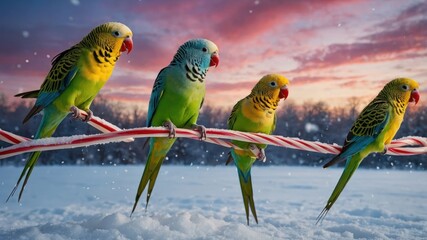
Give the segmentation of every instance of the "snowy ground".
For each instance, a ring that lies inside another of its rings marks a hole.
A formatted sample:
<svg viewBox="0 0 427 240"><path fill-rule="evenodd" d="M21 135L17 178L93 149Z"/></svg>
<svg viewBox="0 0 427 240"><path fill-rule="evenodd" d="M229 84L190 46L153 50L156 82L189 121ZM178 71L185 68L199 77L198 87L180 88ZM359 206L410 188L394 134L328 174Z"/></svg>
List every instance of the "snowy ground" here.
<svg viewBox="0 0 427 240"><path fill-rule="evenodd" d="M12 198L8 203L4 203L22 168L8 167L0 167L0 239L270 239L427 239L427 172L372 170L359 169L321 226L315 226L315 219L322 209L334 186L342 170L300 167L255 167L253 171L254 191L259 223L255 224L251 217L251 225L247 226L236 172L234 167L163 166L151 199L148 211L144 211L145 195L133 216L129 217L135 192L144 166L105 167L100 166L82 167L43 167L37 166L32 174L21 205L17 203L17 197Z"/></svg>

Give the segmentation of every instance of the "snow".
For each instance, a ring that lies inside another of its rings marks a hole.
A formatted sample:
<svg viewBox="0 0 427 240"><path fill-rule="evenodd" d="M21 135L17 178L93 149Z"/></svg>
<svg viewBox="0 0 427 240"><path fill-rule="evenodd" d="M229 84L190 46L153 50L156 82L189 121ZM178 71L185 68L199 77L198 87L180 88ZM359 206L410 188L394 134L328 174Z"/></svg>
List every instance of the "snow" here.
<svg viewBox="0 0 427 240"><path fill-rule="evenodd" d="M304 127L306 132L309 133L314 132L318 132L319 130L319 129L318 125L311 123L307 122Z"/></svg>
<svg viewBox="0 0 427 240"><path fill-rule="evenodd" d="M0 239L427 239L427 172L359 169L355 174L342 194L321 225L315 225L315 220L323 207L343 169L334 168L325 170L321 168L275 166L263 167L256 166L252 170L255 200L259 221L257 225L251 216L250 226L247 226L235 167L213 166L162 166L147 212L145 209L145 192L133 216L129 217L137 186L144 166L107 166L76 167L66 166L36 167L32 174L21 203L17 203L17 195L6 203L0 203ZM22 169L14 167L0 167L0 198L5 200L12 189Z"/></svg>

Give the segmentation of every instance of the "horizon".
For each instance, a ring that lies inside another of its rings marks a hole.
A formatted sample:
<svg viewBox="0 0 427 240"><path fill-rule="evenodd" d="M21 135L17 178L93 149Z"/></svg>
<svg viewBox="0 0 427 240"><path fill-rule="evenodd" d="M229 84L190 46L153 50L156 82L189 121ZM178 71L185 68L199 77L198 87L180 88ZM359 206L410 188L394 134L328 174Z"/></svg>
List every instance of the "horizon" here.
<svg viewBox="0 0 427 240"><path fill-rule="evenodd" d="M216 107L230 108L239 100L247 95L258 80L267 73L279 73L291 80L289 100L299 103L323 101L332 106L345 106L352 97L367 103L381 90L384 84L397 77L410 77L420 82L420 95L427 94L427 69L425 65L427 58L427 1L391 2L385 5L380 1L315 1L305 2L283 1L279 2L267 1L194 1L176 2L167 0L154 2L136 1L121 1L119 5L111 1L87 1L72 0L45 3L1 2L2 9L10 9L0 16L2 28L6 36L0 40L0 92L5 92L8 102L20 100L12 97L16 93L38 89L49 71L52 57L80 41L91 29L104 22L119 21L129 26L134 32L134 49L129 55L122 54L112 76L99 94L105 98L146 109L154 80L159 70L168 65L179 46L191 38L208 38L219 46L221 62L218 68L211 69L207 75L207 90L205 104Z"/></svg>

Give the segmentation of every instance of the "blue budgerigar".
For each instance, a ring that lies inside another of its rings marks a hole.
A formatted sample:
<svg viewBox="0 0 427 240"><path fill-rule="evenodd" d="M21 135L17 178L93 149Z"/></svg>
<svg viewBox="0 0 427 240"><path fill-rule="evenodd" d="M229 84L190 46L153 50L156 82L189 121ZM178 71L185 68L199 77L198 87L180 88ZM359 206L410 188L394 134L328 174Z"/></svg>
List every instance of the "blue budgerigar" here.
<svg viewBox="0 0 427 240"><path fill-rule="evenodd" d="M154 83L150 99L147 120L147 126L166 126L169 130L169 138L150 138L150 147L147 161L137 192L132 212L134 212L140 197L148 183L148 189L146 202L147 206L163 160L175 141L175 127L200 130L202 139L206 135L204 127L196 124L200 109L203 103L205 94L205 78L209 68L219 64L218 47L212 42L205 39L193 39L180 46L171 63L160 71Z"/></svg>

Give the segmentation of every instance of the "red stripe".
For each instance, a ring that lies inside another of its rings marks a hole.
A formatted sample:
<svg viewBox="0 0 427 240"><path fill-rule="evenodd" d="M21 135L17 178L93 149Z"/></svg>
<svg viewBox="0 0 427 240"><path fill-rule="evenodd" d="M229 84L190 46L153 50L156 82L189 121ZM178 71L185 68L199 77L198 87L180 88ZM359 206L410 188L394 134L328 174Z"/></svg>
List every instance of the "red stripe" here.
<svg viewBox="0 0 427 240"><path fill-rule="evenodd" d="M324 149L330 153L337 153L332 151L331 150L329 147L329 146L337 150L337 151L341 151L342 148L337 146L332 145L326 146L324 146L320 144L317 145L319 146L323 149Z"/></svg>
<svg viewBox="0 0 427 240"><path fill-rule="evenodd" d="M80 139L76 139L68 143L36 144L37 145L8 149L9 148L0 149L0 156L28 151L40 151L33 149L38 148L42 149L52 147L60 147L69 144L75 145L82 144L95 143L99 141L104 141L112 138L138 136L144 137L147 135L167 134L169 130L158 128L138 128L118 131L104 124L99 124L95 119L95 123L113 132L103 134L86 136ZM295 149L306 150L294 144L297 142L310 150L308 151L320 152L313 146L317 146L331 153L331 149L341 150L340 146L316 142L310 142L305 140L293 138L286 139L285 137L277 136L271 136L262 134L241 132L230 132L226 130L214 129L207 129L207 134L215 134L220 136L245 138L256 143L261 143L255 138L258 137L267 141L267 142L281 146L290 146ZM422 153L414 152L409 149L398 147L400 148L390 148L389 152L399 155L409 155L424 154ZM21 142L15 135L3 130L0 130L0 135L12 142L16 144ZM185 129L177 129L177 134L183 135L183 137L196 138L199 136L196 132ZM221 145L233 146L233 144L228 141L221 140L220 138L210 138L211 142ZM406 138L406 141L412 141L422 146L426 145L420 140L425 138ZM400 142L404 143L403 140Z"/></svg>
<svg viewBox="0 0 427 240"><path fill-rule="evenodd" d="M284 139L279 139L282 141L289 145L290 145L295 149L299 149L295 144L287 139L283 138Z"/></svg>
<svg viewBox="0 0 427 240"><path fill-rule="evenodd" d="M400 154L404 155L411 154L416 154L414 153L409 151L397 149L398 148L391 148L387 150L389 150L389 151Z"/></svg>
<svg viewBox="0 0 427 240"><path fill-rule="evenodd" d="M303 140L295 139L295 141L296 141L311 149L312 149L312 151L316 152L316 149L309 144L304 142Z"/></svg>
<svg viewBox="0 0 427 240"><path fill-rule="evenodd" d="M102 127L111 132L113 132L118 131L112 127L101 122L96 119L91 118L93 119L89 120L97 125Z"/></svg>
<svg viewBox="0 0 427 240"><path fill-rule="evenodd" d="M275 144L276 145L280 146L281 144L281 143L277 141L272 137L271 138L260 134L258 135L257 133L257 136L262 138L266 140Z"/></svg>
<svg viewBox="0 0 427 240"><path fill-rule="evenodd" d="M22 141L20 141L14 137L8 134L9 133L3 130L0 130L0 134L10 141L14 143L15 144L17 144L21 142Z"/></svg>
<svg viewBox="0 0 427 240"><path fill-rule="evenodd" d="M418 145L424 146L423 142L415 138L412 138L414 141L418 143Z"/></svg>

